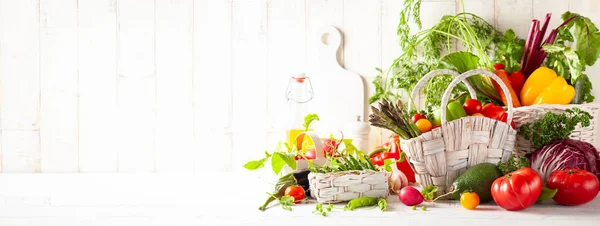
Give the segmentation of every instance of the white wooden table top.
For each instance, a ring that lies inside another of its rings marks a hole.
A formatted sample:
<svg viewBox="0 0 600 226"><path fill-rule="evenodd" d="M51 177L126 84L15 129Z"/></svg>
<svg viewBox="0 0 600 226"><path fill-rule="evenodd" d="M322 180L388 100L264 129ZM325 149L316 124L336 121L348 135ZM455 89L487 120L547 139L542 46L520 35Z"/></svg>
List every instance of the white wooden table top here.
<svg viewBox="0 0 600 226"><path fill-rule="evenodd" d="M324 217L311 213L315 206L314 202L293 207L293 212L286 211L275 205L263 212L257 210L258 206L263 203L266 197L265 192L272 190L271 185L260 179L254 174L223 173L214 175L202 174L28 174L0 174L0 225L16 226L21 225L168 225L340 225L450 225L568 225L600 225L600 197L590 203L575 207L562 207L550 202L536 205L523 211L515 212L506 211L492 204L482 205L475 211L468 211L455 202L429 203L427 211L414 210L398 202L397 196L389 196L388 201L388 211L382 212L377 209L367 209L344 212L337 210Z"/></svg>

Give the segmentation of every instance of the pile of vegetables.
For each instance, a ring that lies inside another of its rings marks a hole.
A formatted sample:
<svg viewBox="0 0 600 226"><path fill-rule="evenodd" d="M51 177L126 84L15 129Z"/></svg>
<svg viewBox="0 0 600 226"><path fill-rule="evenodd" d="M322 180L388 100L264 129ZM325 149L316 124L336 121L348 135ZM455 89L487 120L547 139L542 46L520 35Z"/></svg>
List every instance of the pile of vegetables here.
<svg viewBox="0 0 600 226"><path fill-rule="evenodd" d="M402 53L386 70L377 69L381 74L374 79L375 92L370 98L370 104L384 99L392 103L402 98L413 89L418 80L433 69L451 69L460 73L477 68L488 69L496 73L508 87L510 93L505 94L496 82L483 75L471 77L468 80L475 89L479 100L484 104L491 103L503 107L507 106L506 95L511 95L514 107L542 104L577 104L593 102L594 98L591 93L592 85L585 71L586 67L594 65L600 55L600 32L596 26L589 18L568 11L562 14L562 24L553 29L548 27L552 15L548 13L542 25L538 19L532 20L529 35L524 39L520 38L510 29L503 32L497 30L490 24L476 15L464 11L454 15L445 15L439 22L428 29L422 29L419 15L421 0L406 0L401 14L397 32ZM424 90L426 109L423 115L431 115L439 107L441 96L452 79L449 75L436 77L429 82ZM463 103L469 98L465 86L461 84L453 92L452 98ZM419 31L415 32L410 29L410 23L416 24ZM428 129L428 124L420 122L420 129L424 130ZM457 47L462 47L465 51L453 51ZM429 118L434 128L435 123Z"/></svg>

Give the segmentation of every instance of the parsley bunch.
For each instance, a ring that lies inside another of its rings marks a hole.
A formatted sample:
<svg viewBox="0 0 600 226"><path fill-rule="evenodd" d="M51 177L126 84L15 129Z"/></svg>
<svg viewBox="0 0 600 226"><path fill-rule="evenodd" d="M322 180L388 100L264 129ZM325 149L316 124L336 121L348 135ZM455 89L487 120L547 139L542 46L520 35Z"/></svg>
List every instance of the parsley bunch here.
<svg viewBox="0 0 600 226"><path fill-rule="evenodd" d="M526 139L532 141L534 147L538 148L550 143L555 140L567 139L579 123L582 127L586 127L590 125L590 120L594 118L591 114L578 108L573 108L565 110L565 113L560 114L556 114L552 112L547 112L542 119L535 121L533 124L529 123L522 125L518 133Z"/></svg>

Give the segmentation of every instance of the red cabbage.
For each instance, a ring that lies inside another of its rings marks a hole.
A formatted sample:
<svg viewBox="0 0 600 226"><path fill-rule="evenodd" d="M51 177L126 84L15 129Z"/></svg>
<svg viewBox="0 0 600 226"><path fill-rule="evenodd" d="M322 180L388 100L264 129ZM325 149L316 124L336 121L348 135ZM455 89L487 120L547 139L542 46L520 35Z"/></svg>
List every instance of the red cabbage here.
<svg viewBox="0 0 600 226"><path fill-rule="evenodd" d="M556 170L568 168L576 168L588 171L600 178L600 155L594 146L587 142L569 139L558 140L546 145L526 157L530 157L531 164L531 168L538 172L545 182L552 172Z"/></svg>

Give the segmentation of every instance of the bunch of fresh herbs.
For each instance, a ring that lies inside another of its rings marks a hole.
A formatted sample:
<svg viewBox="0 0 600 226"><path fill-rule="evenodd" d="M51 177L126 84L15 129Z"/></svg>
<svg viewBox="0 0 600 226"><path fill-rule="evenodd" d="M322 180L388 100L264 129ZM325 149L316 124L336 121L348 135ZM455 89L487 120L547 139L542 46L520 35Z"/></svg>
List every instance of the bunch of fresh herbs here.
<svg viewBox="0 0 600 226"><path fill-rule="evenodd" d="M491 69L494 62L504 62L511 68L518 68L522 53L521 40L510 30L504 34L498 31L490 24L479 16L464 11L455 15L444 15L439 23L428 29L411 34L410 23L415 23L421 30L420 12L421 0L405 0L403 9L400 14L400 19L397 32L400 46L403 53L396 59L387 70L377 69L380 73L374 81L375 93L370 99L370 104L383 99L393 101L400 98L402 92L409 93L420 78L432 70L442 68L456 68L457 66L451 64L461 61L442 62L441 58L444 52L450 53L460 46L477 57L477 61L468 69L483 68ZM439 76L429 81L424 92L426 97L426 105L439 105L442 94L451 80L451 76ZM485 76L475 76L468 79L485 102L498 102L500 98L490 79ZM467 89L459 88L453 93L458 95ZM494 60L489 56L496 52Z"/></svg>
<svg viewBox="0 0 600 226"><path fill-rule="evenodd" d="M590 120L594 118L590 113L577 108L566 109L564 114L556 114L552 112L547 112L541 120L536 120L533 124L527 123L520 127L518 134L522 136L526 139L532 141L534 147L538 148L550 143L555 140L567 139L579 123L582 127L586 127L590 125Z"/></svg>

